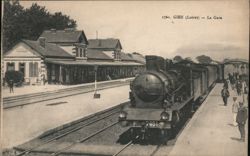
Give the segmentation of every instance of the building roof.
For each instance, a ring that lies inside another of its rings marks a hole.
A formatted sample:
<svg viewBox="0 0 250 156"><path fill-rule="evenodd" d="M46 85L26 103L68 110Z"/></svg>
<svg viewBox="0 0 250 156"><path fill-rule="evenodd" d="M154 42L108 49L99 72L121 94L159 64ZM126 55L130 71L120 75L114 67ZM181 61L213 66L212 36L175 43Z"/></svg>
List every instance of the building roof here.
<svg viewBox="0 0 250 156"><path fill-rule="evenodd" d="M88 41L89 45L88 43L88 48L95 49L116 49L118 46L121 50L122 48L121 44L119 40L120 39L107 38L109 39L89 39Z"/></svg>
<svg viewBox="0 0 250 156"><path fill-rule="evenodd" d="M249 60L245 59L226 59L228 60L224 60L223 63L225 64L229 64L234 62L245 63L249 63Z"/></svg>
<svg viewBox="0 0 250 156"><path fill-rule="evenodd" d="M121 60L124 61L135 61L131 56L131 54L123 53L125 52L120 52L121 56Z"/></svg>
<svg viewBox="0 0 250 156"><path fill-rule="evenodd" d="M132 55L131 56L136 62L140 62L141 63L146 64L146 61L144 56L140 54L133 53L128 55Z"/></svg>
<svg viewBox="0 0 250 156"><path fill-rule="evenodd" d="M45 46L45 48L41 47L38 41L24 40L21 41L24 42L26 44L31 48L37 52L41 55L45 57L60 57L60 58L64 57L69 58L73 58L73 56L68 53L61 48L57 45L56 44L48 43L46 41Z"/></svg>
<svg viewBox="0 0 250 156"><path fill-rule="evenodd" d="M86 37L84 33L84 31L74 30L70 29L60 30L56 30L50 29L52 30L47 30L43 31L43 33L39 36L41 37L45 37L47 42L54 43L76 43L81 42L80 39L81 35L82 37L83 42L87 44L88 42Z"/></svg>
<svg viewBox="0 0 250 156"><path fill-rule="evenodd" d="M87 49L87 58L90 59L95 59L108 60L112 60L112 58L107 55L100 50L92 49Z"/></svg>

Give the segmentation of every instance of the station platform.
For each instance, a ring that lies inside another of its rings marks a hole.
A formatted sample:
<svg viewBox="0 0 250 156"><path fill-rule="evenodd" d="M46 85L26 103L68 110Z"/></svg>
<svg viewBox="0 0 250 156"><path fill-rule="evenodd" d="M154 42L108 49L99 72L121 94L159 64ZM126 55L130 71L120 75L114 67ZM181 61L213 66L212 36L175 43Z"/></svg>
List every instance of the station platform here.
<svg viewBox="0 0 250 156"><path fill-rule="evenodd" d="M237 96L235 91L229 89L230 93L230 96L228 100L228 105L224 106L220 93L223 86L223 84L216 84L215 86L207 98L194 115L178 138L174 146L169 155L172 156L247 156L248 152L247 143L248 145L248 123L245 128L246 132L246 138L245 142L240 142L240 133L237 127L233 126L233 117L232 110L233 96ZM238 97L238 101L243 101L242 96ZM244 105L248 107L246 99ZM245 97L247 96L245 93Z"/></svg>

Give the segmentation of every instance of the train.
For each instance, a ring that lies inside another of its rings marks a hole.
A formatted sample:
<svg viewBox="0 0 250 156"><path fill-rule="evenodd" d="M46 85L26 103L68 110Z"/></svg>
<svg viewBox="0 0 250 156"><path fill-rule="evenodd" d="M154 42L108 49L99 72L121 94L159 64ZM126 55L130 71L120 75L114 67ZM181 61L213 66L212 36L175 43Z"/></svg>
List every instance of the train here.
<svg viewBox="0 0 250 156"><path fill-rule="evenodd" d="M145 57L146 59L146 70L136 76L130 84L130 93L129 91L130 104L122 109L118 117L120 122L123 127L129 127L129 137L140 136L141 139L148 139L152 134L157 135L161 141L166 142L169 135L177 127L186 119L190 117L199 103L204 100L219 78L220 74L220 70L217 65L209 64L197 64L186 60L176 63L169 59L165 59L159 56L149 55Z"/></svg>

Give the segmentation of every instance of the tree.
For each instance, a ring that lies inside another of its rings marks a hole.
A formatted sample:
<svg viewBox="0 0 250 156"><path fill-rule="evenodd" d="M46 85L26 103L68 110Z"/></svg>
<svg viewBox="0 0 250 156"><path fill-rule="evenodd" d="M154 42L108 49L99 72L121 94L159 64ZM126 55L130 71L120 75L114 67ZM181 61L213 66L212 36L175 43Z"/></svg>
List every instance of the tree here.
<svg viewBox="0 0 250 156"><path fill-rule="evenodd" d="M38 4L34 3L30 8L24 9L20 4L18 0L13 1L7 0L4 3L3 29L3 49L5 53L8 50L18 42L22 39L26 39L35 40L39 37L44 30L48 30L53 28L56 29L61 30L67 28L76 28L77 25L75 20L71 19L68 15L64 15L60 12L56 12L55 14L52 14L47 11L45 7L39 6Z"/></svg>
<svg viewBox="0 0 250 156"><path fill-rule="evenodd" d="M193 62L192 58L190 57L186 57L185 60L192 62Z"/></svg>
<svg viewBox="0 0 250 156"><path fill-rule="evenodd" d="M17 86L21 86L23 82L24 78L24 76L22 72L20 71L16 71L12 70L14 71L6 71L5 76L5 80L9 85L11 79L16 85Z"/></svg>
<svg viewBox="0 0 250 156"><path fill-rule="evenodd" d="M180 56L178 55L173 58L173 59L175 62L179 62L183 60L184 59Z"/></svg>
<svg viewBox="0 0 250 156"><path fill-rule="evenodd" d="M229 58L225 58L223 61L224 63L230 61L230 59Z"/></svg>
<svg viewBox="0 0 250 156"><path fill-rule="evenodd" d="M20 5L18 1L4 1L4 6L3 25L3 50L5 51L11 47L19 40L22 38L21 27L19 24L20 22L20 18L24 11L22 6Z"/></svg>
<svg viewBox="0 0 250 156"><path fill-rule="evenodd" d="M213 61L210 57L205 55L200 55L202 56L197 56L196 59L197 59L199 63L208 64L209 64Z"/></svg>

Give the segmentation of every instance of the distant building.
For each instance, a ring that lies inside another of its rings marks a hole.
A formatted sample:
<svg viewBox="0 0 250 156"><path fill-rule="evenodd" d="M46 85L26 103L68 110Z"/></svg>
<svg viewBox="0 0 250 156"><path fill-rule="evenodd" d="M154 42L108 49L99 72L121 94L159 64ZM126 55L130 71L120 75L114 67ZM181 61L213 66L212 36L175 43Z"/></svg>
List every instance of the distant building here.
<svg viewBox="0 0 250 156"><path fill-rule="evenodd" d="M139 53L134 52L131 54L129 53L128 55L134 59L132 60L134 60L139 63L146 64L146 61L144 56Z"/></svg>
<svg viewBox="0 0 250 156"><path fill-rule="evenodd" d="M236 73L238 73L240 75L244 74L245 75L249 75L249 60L245 59L226 59L222 62L224 65L224 78L227 78L229 73L231 74Z"/></svg>
<svg viewBox="0 0 250 156"><path fill-rule="evenodd" d="M120 78L131 77L135 75L135 73L144 70L144 64L137 61L129 54L122 52L122 47L119 39L97 39L87 40L87 39L83 31L73 30L74 29L58 30L51 29L53 30L45 30L41 35L37 41L22 40L4 55L4 72L11 70L17 70L23 72L25 77L24 82L31 84L39 84L44 76L50 83L75 84L90 82L93 82L95 78L95 70L97 73L97 80L100 81L111 79L116 79Z"/></svg>
<svg viewBox="0 0 250 156"><path fill-rule="evenodd" d="M39 38L38 41L23 40L21 41L11 49L11 50L4 54L4 70L5 72L11 70L21 71L24 75L24 81L31 84L34 84L39 82L43 75L46 79L48 74L47 66L45 61L48 59L73 59L74 57L61 48L55 44L51 43L47 43L45 38Z"/></svg>
<svg viewBox="0 0 250 156"><path fill-rule="evenodd" d="M120 42L119 39L116 39L111 38L107 39L92 39L88 40L89 46L88 44L88 49L91 50L96 50L100 51L104 53L116 61L120 61L121 59L121 51L122 47Z"/></svg>
<svg viewBox="0 0 250 156"><path fill-rule="evenodd" d="M58 46L77 58L77 59L81 59L85 58L86 60L86 50L88 43L88 41L85 35L84 31L81 31L72 29L68 28L70 29L61 30L57 30L53 29L49 30L45 30L41 35L40 37L46 38L46 42L49 43L53 43L58 45Z"/></svg>

